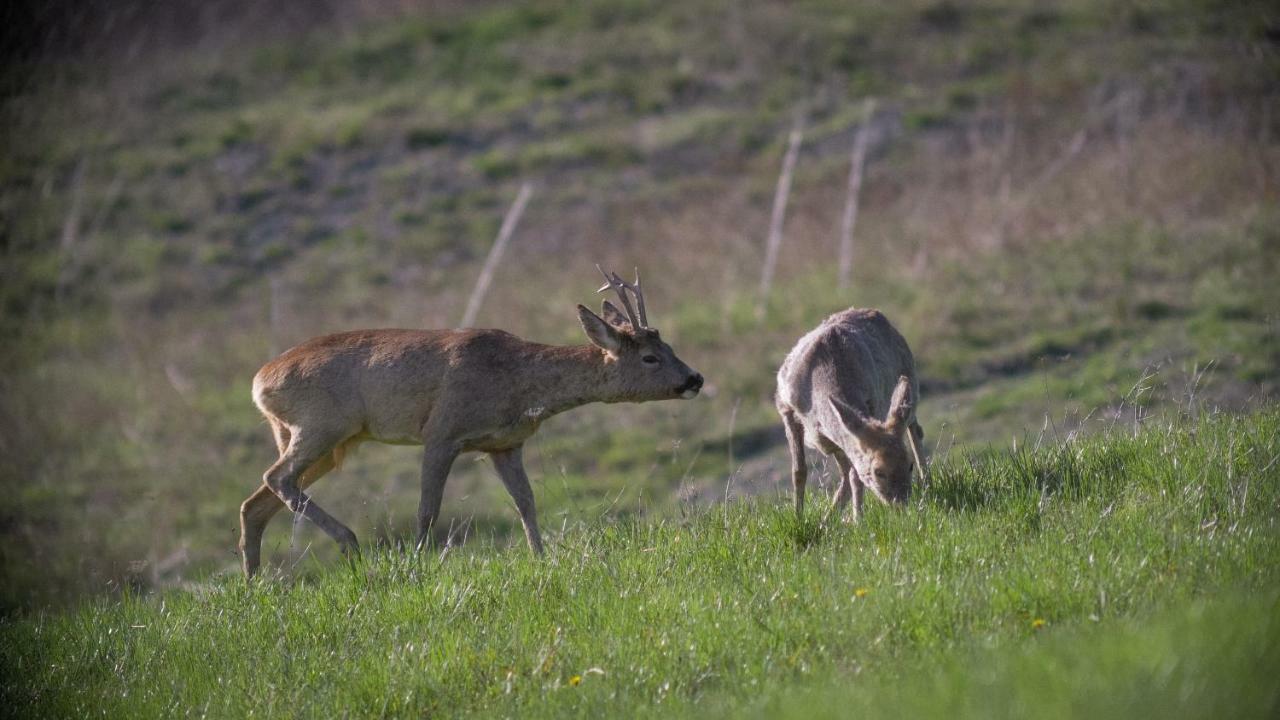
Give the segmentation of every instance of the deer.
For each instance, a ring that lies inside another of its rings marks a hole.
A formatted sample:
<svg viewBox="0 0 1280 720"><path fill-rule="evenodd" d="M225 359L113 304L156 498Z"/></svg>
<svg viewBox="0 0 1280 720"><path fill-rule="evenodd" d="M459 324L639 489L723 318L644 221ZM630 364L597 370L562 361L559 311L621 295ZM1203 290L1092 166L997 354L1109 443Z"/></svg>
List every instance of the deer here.
<svg viewBox="0 0 1280 720"><path fill-rule="evenodd" d="M823 521L833 512L842 513L852 497L854 522L862 518L865 487L889 506L904 506L909 498L913 466L924 472L919 449L924 434L914 414L919 391L913 356L905 339L879 310L852 308L832 315L799 340L783 361L777 375L776 406L783 422L791 458L791 473L797 518L802 520L807 480L806 444L835 459L840 475L834 500Z"/></svg>
<svg viewBox="0 0 1280 720"><path fill-rule="evenodd" d="M252 398L270 426L280 457L263 474L261 486L242 503L240 548L245 578L252 578L259 568L262 536L267 522L283 507L313 523L333 539L348 558L359 555L359 544L353 531L320 507L304 490L343 462L344 456L362 441L423 446L420 502L417 515L417 548L427 545L437 522L447 477L456 458L463 453L487 453L518 511L529 548L537 555L544 554L533 494L523 465L522 446L549 417L589 403L632 403L697 397L704 383L703 376L686 365L648 322L639 271L633 283L597 267L607 280L598 292L614 289L626 314L605 299L600 316L579 303L576 310L588 344L560 346L531 342L499 329L412 330L408 329L360 330L316 337L290 349L261 367L253 379Z"/></svg>

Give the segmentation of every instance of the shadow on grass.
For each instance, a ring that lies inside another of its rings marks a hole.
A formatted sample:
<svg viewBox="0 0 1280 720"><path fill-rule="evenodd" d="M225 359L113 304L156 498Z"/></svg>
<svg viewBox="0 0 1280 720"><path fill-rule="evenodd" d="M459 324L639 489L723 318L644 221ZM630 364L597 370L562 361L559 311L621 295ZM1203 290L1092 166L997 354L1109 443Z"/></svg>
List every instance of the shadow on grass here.
<svg viewBox="0 0 1280 720"><path fill-rule="evenodd" d="M778 508L773 511L770 520L770 534L773 539L783 545L787 545L803 551L821 545L830 534L832 529L831 523L820 516L806 514L799 518L789 509Z"/></svg>

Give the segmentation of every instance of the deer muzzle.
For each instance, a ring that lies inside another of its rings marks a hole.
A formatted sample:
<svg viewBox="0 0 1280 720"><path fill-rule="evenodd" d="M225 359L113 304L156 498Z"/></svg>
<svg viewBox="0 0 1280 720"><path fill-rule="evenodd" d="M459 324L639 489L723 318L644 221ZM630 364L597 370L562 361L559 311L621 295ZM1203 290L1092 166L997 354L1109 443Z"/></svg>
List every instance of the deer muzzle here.
<svg viewBox="0 0 1280 720"><path fill-rule="evenodd" d="M691 399L697 396L704 383L704 377L699 373L693 373L684 383L675 390L675 394L682 399Z"/></svg>

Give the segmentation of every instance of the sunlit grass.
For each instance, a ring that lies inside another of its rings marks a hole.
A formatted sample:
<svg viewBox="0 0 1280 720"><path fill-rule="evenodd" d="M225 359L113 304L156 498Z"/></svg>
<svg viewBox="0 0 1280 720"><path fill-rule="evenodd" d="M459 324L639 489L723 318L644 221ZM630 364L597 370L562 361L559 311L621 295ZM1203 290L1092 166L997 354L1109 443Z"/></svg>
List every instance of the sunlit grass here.
<svg viewBox="0 0 1280 720"><path fill-rule="evenodd" d="M872 503L863 523L818 525L820 502L799 522L788 503L741 503L696 514L684 521L639 519L577 525L553 535L546 559L477 542L448 552L371 551L354 566L313 561L291 580L268 576L247 586L236 576L215 577L188 590L96 601L64 614L36 613L5 624L2 637L5 704L41 716L167 717L191 712L214 717L455 714L464 713L547 716L608 712L801 711L818 703L850 701L882 715L899 706L942 716L958 701L969 715L1017 715L1034 697L1025 682L1044 687L1045 715L1067 716L1083 706L1109 717L1172 692L1189 704L1243 717L1275 705L1275 694L1256 684L1276 662L1274 622L1263 622L1277 598L1280 414L1272 410L1254 416L1148 426L1136 437L1118 433L1014 452L955 453L933 469L932 481L902 513ZM1076 701L1075 688L1117 694L1118 702Z"/></svg>

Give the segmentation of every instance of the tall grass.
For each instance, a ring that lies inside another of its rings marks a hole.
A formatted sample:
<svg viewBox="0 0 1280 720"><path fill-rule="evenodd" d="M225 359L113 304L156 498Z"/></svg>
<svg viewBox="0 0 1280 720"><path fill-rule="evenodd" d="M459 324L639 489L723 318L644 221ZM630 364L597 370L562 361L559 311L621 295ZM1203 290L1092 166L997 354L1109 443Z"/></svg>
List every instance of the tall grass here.
<svg viewBox="0 0 1280 720"><path fill-rule="evenodd" d="M675 520L604 522L572 526L551 541L547 558L474 544L440 554L376 551L353 565L313 563L296 580L214 577L183 591L95 600L67 613L35 612L6 623L0 635L4 705L34 716L225 717L463 714L538 716L659 713L804 714L829 702L882 715L904 708L915 714L1070 716L1084 710L1115 718L1152 703L1197 715L1266 716L1280 699L1272 678L1280 667L1274 611L1280 594L1280 410L1245 417L1209 416L1006 452L954 453L934 467L933 481L903 513L873 505L861 524L817 527L812 519L797 521L784 503L748 502Z"/></svg>

